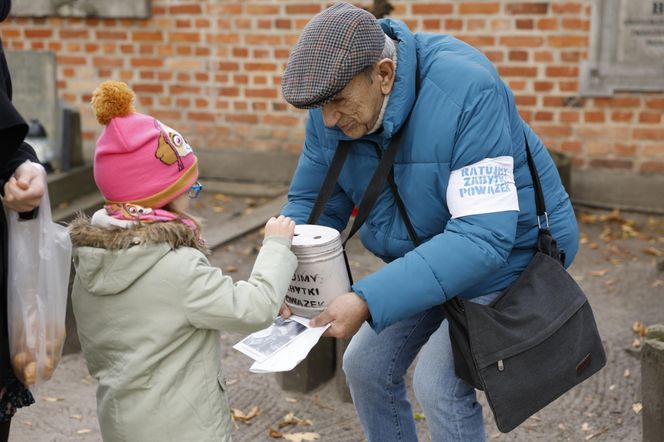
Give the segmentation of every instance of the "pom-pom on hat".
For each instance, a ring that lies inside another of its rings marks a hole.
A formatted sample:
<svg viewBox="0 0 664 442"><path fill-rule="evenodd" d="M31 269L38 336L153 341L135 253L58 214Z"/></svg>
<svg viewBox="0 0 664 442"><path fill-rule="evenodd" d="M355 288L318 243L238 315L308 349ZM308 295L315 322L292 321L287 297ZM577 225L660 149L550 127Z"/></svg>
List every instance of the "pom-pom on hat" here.
<svg viewBox="0 0 664 442"><path fill-rule="evenodd" d="M95 116L100 123L105 126L96 143L94 159L94 177L97 185L108 204L131 204L151 208L160 208L172 201L185 192L193 185L198 177L197 159L188 143L180 133L150 116L137 113L133 105L135 94L125 83L116 81L105 81L94 91L91 103Z"/></svg>
<svg viewBox="0 0 664 442"><path fill-rule="evenodd" d="M305 109L319 107L333 99L355 76L378 61L385 45L385 35L378 21L371 13L347 3L339 3L319 13L306 25L290 55L281 82L283 96L289 103L298 108Z"/></svg>

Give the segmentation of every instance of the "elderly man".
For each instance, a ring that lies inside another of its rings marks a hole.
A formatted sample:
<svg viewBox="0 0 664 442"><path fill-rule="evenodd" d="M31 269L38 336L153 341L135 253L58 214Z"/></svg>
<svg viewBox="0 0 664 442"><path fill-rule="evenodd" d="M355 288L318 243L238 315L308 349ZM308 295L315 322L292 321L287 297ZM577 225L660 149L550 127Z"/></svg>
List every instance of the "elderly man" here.
<svg viewBox="0 0 664 442"><path fill-rule="evenodd" d="M388 264L353 285L352 291L339 297L313 321L317 325L331 323L328 335L353 338L344 356L343 366L361 423L369 441L416 440L416 429L404 382L405 373L419 352L413 385L434 441L484 441L482 413L473 389L455 375L447 324L440 304L456 296L480 303L489 303L518 277L533 256L538 227L531 176L527 165L525 145L526 137L539 173L554 238L567 253L566 266L577 252L578 233L572 206L545 146L518 115L513 95L481 52L447 35L413 34L400 20L377 20L367 12L342 2L325 10L308 22L291 54L282 81L283 96L293 106L309 110L305 141L283 213L300 222L306 222L339 141L352 139L352 147L320 223L343 231L354 206L358 205L379 160L375 145L385 152L391 139L400 132L400 146L394 165L394 180L421 245L415 248L387 184L360 233L364 246ZM500 174L502 184L498 190L490 183Z"/></svg>

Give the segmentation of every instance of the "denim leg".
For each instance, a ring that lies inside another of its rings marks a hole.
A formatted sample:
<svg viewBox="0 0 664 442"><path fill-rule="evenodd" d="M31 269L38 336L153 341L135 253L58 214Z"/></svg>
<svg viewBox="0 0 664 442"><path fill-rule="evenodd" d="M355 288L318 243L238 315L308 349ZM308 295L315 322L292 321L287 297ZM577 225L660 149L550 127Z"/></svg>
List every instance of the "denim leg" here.
<svg viewBox="0 0 664 442"><path fill-rule="evenodd" d="M436 307L390 326L377 335L366 322L351 341L344 355L343 366L357 413L369 442L418 441L411 407L407 397L404 376L422 346L433 332L438 329L444 317L442 310Z"/></svg>
<svg viewBox="0 0 664 442"><path fill-rule="evenodd" d="M485 436L481 404L477 402L475 389L467 384L455 375L453 356L449 335L448 321L444 321L422 348L415 370L413 382L415 394L420 405L422 406L433 442L480 442L485 440ZM472 303L488 304L500 294L495 293L472 299Z"/></svg>

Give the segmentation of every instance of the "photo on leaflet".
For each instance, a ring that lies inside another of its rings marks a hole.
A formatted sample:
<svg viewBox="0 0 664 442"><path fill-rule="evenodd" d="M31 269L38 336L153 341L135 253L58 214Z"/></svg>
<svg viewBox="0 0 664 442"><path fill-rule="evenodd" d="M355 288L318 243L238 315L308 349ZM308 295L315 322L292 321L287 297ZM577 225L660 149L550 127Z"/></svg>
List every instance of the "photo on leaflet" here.
<svg viewBox="0 0 664 442"><path fill-rule="evenodd" d="M254 333L248 336L233 347L250 357L258 361L263 361L275 353L289 343L300 334L308 328L306 326L290 319L286 320L278 316L271 326L265 329Z"/></svg>

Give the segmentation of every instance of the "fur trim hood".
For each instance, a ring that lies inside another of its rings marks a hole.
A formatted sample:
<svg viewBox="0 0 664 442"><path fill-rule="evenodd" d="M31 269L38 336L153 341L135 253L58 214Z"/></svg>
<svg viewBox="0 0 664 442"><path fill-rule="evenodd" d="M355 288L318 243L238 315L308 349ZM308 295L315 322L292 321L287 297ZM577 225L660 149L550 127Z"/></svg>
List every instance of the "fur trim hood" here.
<svg viewBox="0 0 664 442"><path fill-rule="evenodd" d="M93 224L87 216L81 215L68 226L72 242L75 247L90 247L111 250L122 250L138 245L146 245L166 243L173 249L181 247L191 247L209 255L209 251L198 237L197 233L186 225L178 222L137 223L128 227L105 227Z"/></svg>

